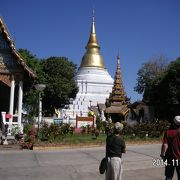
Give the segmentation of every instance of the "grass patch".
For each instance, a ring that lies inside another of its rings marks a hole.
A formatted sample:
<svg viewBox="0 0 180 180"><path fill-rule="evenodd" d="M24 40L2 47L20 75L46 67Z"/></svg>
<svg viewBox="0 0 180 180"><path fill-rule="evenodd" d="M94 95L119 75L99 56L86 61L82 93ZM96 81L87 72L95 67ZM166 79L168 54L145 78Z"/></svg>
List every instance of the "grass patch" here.
<svg viewBox="0 0 180 180"><path fill-rule="evenodd" d="M63 137L61 136L57 137L54 139L47 141L39 141L34 144L39 145L56 145L54 144L59 145L79 145L77 144L84 145L92 144L99 145L104 144L106 140L106 135L104 134L100 134L96 139L95 136L93 136L89 134L76 134L70 135L70 134Z"/></svg>
<svg viewBox="0 0 180 180"><path fill-rule="evenodd" d="M155 143L161 142L162 138L162 136L158 137L141 137L137 136L127 135L128 136L123 136L124 141L125 139L126 144L135 144L135 143L139 144L143 143L141 144L146 143L150 143L157 142Z"/></svg>
<svg viewBox="0 0 180 180"><path fill-rule="evenodd" d="M63 137L62 136L53 140L47 141L39 141L35 143L38 147L38 145L42 146L61 145L105 145L106 141L106 134L101 134L96 138L93 136L89 134L74 134L72 135L67 135ZM128 136L123 136L124 141L125 139L126 144L141 144L146 143L161 142L162 137L153 138L149 137L142 137L134 136L126 135Z"/></svg>
<svg viewBox="0 0 180 180"><path fill-rule="evenodd" d="M92 144L92 143L96 144L100 144L104 143L106 139L106 135L104 134L100 134L96 139L95 136L90 135L86 134L75 134L73 135L68 135L63 139L63 143L68 144Z"/></svg>

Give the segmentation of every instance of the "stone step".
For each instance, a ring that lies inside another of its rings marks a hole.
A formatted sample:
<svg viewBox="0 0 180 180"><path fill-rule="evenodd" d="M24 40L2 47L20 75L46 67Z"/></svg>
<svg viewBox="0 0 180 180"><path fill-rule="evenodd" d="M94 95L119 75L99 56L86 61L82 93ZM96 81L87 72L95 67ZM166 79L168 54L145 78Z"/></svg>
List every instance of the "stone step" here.
<svg viewBox="0 0 180 180"><path fill-rule="evenodd" d="M77 111L83 110L84 111L88 111L88 105L70 105L69 108L72 112L74 109L75 113Z"/></svg>
<svg viewBox="0 0 180 180"><path fill-rule="evenodd" d="M18 144L13 144L9 145L10 144L6 145L0 145L0 151L7 151L16 150L20 150L23 148Z"/></svg>
<svg viewBox="0 0 180 180"><path fill-rule="evenodd" d="M14 136L8 135L7 136L7 141L9 145L17 144L17 142ZM2 140L4 142L6 138L3 134L1 143L2 145Z"/></svg>

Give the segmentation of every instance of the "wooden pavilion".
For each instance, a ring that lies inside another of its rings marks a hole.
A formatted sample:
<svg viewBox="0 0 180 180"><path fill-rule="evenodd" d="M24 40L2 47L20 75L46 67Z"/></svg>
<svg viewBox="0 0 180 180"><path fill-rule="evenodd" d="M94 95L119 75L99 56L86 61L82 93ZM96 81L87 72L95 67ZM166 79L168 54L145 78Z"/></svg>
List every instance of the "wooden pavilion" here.
<svg viewBox="0 0 180 180"><path fill-rule="evenodd" d="M36 78L36 74L27 66L26 62L20 55L17 51L15 47L14 41L11 38L7 28L1 16L0 18L0 108L1 116L0 120L1 124L0 128L3 130L5 124L7 125L8 123L8 134L11 135L13 127L18 127L22 130L22 113L23 93L23 87L26 82L32 81Z"/></svg>

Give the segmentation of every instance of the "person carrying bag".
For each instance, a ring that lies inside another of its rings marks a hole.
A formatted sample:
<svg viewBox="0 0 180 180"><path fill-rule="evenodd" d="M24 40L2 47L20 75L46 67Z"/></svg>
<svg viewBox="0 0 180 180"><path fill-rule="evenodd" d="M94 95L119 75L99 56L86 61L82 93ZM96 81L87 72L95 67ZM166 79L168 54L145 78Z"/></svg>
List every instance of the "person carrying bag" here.
<svg viewBox="0 0 180 180"><path fill-rule="evenodd" d="M105 180L122 180L122 173L123 169L122 164L122 153L125 153L126 151L126 147L125 142L120 135L120 134L123 129L123 124L119 123L121 122L116 122L114 126L114 134L110 136L107 136L106 143L106 158L108 159L106 171L105 178Z"/></svg>

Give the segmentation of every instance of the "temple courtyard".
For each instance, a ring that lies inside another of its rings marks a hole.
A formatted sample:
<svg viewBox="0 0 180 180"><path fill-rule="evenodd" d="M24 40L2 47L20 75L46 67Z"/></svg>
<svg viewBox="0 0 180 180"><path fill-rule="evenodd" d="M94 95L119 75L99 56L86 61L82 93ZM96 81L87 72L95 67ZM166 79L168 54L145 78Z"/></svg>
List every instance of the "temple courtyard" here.
<svg viewBox="0 0 180 180"><path fill-rule="evenodd" d="M32 151L24 150L12 150L0 151L0 180L103 180L105 175L100 175L98 171L98 167L101 159L105 153L105 147L89 147L87 148L71 148L55 150L36 150ZM164 167L160 164L157 163L159 158L161 144L150 144L148 145L127 145L127 153L123 157L124 163L124 167L123 180L164 180ZM177 180L176 176L173 180Z"/></svg>

